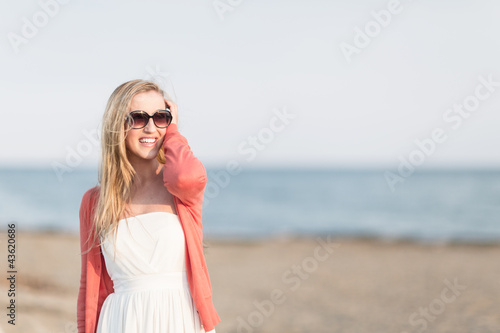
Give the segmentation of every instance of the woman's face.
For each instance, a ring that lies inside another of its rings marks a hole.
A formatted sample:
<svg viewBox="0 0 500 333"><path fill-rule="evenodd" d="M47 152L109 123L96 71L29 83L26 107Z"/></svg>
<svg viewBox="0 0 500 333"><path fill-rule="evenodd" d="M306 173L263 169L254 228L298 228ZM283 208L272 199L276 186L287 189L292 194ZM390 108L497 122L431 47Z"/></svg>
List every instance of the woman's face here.
<svg viewBox="0 0 500 333"><path fill-rule="evenodd" d="M148 159L155 159L159 151L162 147L163 140L166 132L166 128L157 128L151 117L145 127L140 129L130 129L127 134L125 142L129 158ZM140 110L147 112L149 115L153 115L157 110L164 110L166 105L163 96L159 93L155 91L147 91L135 95L132 99L129 112Z"/></svg>

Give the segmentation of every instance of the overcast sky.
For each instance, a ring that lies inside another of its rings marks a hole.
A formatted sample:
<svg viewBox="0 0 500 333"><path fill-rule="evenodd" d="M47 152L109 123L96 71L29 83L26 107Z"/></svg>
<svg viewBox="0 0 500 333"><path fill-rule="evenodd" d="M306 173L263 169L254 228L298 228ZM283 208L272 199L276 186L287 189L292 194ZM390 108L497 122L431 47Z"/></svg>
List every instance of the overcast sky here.
<svg viewBox="0 0 500 333"><path fill-rule="evenodd" d="M179 127L196 155L207 166L223 166L234 159L250 167L269 166L310 166L397 167L403 158L428 167L500 167L500 37L500 3L496 1L409 1L284 1L207 0L201 1L68 1L64 4L50 0L13 2L2 0L1 20L1 61L0 90L3 125L0 165L51 168L55 163L76 167L97 167L100 149L95 138L108 97L119 84L132 79L156 77L172 91L179 106Z"/></svg>

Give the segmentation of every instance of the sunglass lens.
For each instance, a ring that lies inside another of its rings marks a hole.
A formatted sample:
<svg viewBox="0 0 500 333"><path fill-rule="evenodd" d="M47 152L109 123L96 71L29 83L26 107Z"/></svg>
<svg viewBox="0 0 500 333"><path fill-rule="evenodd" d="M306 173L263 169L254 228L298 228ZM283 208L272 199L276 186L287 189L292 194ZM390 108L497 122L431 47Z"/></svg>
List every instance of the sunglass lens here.
<svg viewBox="0 0 500 333"><path fill-rule="evenodd" d="M170 113L166 111L159 111L155 113L153 119L157 127L166 127L169 125L171 118Z"/></svg>
<svg viewBox="0 0 500 333"><path fill-rule="evenodd" d="M142 112L138 112L136 113L132 113L131 116L133 124L132 125L133 128L140 128L144 127L148 119L145 114L141 113Z"/></svg>

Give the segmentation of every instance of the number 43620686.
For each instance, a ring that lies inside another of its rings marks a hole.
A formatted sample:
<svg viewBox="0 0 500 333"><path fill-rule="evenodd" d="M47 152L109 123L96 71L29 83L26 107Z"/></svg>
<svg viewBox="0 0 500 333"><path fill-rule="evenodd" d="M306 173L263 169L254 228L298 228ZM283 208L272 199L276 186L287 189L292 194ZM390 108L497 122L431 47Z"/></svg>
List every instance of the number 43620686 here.
<svg viewBox="0 0 500 333"><path fill-rule="evenodd" d="M8 261L9 265L8 265L11 270L15 268L15 255L16 249L15 251L16 235L15 224L8 224L9 229L8 230Z"/></svg>

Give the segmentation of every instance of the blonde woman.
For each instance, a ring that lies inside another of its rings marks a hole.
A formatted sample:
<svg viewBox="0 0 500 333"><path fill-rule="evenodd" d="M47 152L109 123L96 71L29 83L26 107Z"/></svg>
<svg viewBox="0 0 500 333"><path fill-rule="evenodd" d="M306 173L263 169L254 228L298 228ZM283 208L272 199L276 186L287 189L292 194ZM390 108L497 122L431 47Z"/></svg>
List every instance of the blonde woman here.
<svg viewBox="0 0 500 333"><path fill-rule="evenodd" d="M83 196L80 209L80 232L82 256L81 277L77 306L78 332L93 333L125 332L146 333L215 332L214 326L221 321L212 303L212 290L203 252L202 217L202 200L207 179L205 167L193 154L185 137L179 133L177 125L177 106L165 98L162 90L155 83L134 79L121 85L110 96L103 118L102 135L102 154L99 175L99 185L88 190Z"/></svg>

